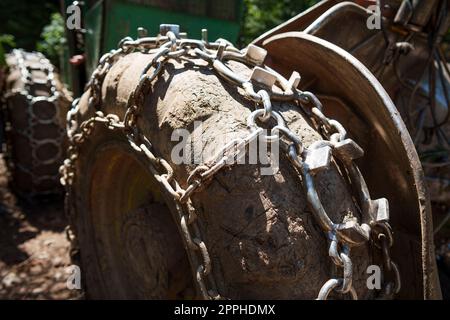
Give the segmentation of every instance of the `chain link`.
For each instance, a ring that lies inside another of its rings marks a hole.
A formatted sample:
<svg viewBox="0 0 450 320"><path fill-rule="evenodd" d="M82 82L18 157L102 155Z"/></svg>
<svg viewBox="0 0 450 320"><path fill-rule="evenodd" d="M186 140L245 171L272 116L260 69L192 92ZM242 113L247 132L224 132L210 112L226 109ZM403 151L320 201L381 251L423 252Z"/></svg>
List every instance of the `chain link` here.
<svg viewBox="0 0 450 320"><path fill-rule="evenodd" d="M323 285L317 299L326 299L332 291L342 294L349 294L354 299L359 298L352 284L353 276L353 266L350 254L351 248L367 243L373 243L381 248L386 271L394 275L394 281L386 284L394 294L400 290L400 279L397 266L390 258L389 249L392 245L392 233L376 232L378 239L374 240L374 228L388 225L388 204L385 198L372 200L363 177L353 160L363 156L364 152L353 140L347 138L347 132L339 122L323 115L321 101L312 93L296 89L301 76L295 71L288 80L264 64L265 50L252 45L241 51L224 41L209 42L205 40L179 39L173 32L169 31L164 35L136 39L124 38L119 44L119 48L103 56L89 83L90 93L89 106L99 108L102 82L116 57L136 51L146 54L153 53L153 58L142 72L139 82L130 97L123 122L113 115L104 116L101 112L77 126L75 119L78 100L68 115L68 134L71 144L68 151L68 157L61 169L61 182L69 188L68 195L75 176L75 162L81 145L91 134L97 124L103 124L109 129L123 132L133 150L145 156L149 161L149 168L155 178L174 200L179 216L179 224L194 268L198 287L204 299L221 299L212 275L212 264L207 246L201 234L197 215L190 199L197 192L223 168L238 163L250 142L261 136L267 141L282 140L287 142L287 156L303 178L308 202L318 223L329 240L329 253L332 263L343 270L342 277L332 278ZM250 132L245 136L234 140L224 146L216 156L191 171L183 189L174 177L174 170L166 160L155 155L151 144L139 128L138 121L144 101L151 89L153 80L160 74L169 59L203 59L218 76L243 89L244 97L255 103L257 107L246 120ZM360 223L356 217L346 217L342 223L335 223L330 219L321 202L315 186L314 177L318 172L329 168L335 162L349 173L349 183L355 190L360 200L354 207L362 208ZM306 148L299 137L287 127L280 113L272 109L272 101L290 101L305 109L323 138ZM226 62L232 60L254 67L250 79L244 79L227 67ZM270 131L270 135L263 136L263 130L258 123L265 123L272 118L278 123ZM263 88L255 92L255 84Z"/></svg>
<svg viewBox="0 0 450 320"><path fill-rule="evenodd" d="M390 254L390 250L393 245L393 236L391 228L389 224L385 222L376 223L373 227L373 241L375 246L381 251L383 262L384 275L382 293L380 298L386 299L390 299L396 294L398 294L401 288L401 281L400 272L398 267L396 263L391 259ZM390 275L390 279L386 277Z"/></svg>

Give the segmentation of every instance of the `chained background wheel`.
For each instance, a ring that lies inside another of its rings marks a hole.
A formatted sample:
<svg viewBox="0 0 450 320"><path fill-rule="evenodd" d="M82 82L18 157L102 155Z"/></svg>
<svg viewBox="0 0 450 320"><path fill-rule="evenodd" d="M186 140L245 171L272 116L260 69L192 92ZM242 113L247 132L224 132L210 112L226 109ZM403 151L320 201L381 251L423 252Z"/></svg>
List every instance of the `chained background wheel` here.
<svg viewBox="0 0 450 320"><path fill-rule="evenodd" d="M6 159L11 175L11 183L15 192L26 198L34 198L35 196L61 193L58 169L63 159L66 141L65 134L65 117L71 102L70 94L64 87L55 71L54 66L39 52L27 52L17 49L7 56L7 62L9 69L4 92L4 103L2 112L5 120Z"/></svg>

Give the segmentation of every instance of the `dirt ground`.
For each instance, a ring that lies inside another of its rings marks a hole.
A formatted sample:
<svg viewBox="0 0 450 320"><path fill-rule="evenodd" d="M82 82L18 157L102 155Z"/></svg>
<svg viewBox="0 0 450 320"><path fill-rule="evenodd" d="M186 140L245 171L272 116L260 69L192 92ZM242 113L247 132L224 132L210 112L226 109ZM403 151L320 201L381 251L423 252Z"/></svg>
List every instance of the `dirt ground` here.
<svg viewBox="0 0 450 320"><path fill-rule="evenodd" d="M68 267L70 263L68 252L69 244L65 235L66 221L64 217L62 198L58 198L32 205L18 200L8 188L6 167L2 157L0 157L0 299L76 299L80 297L80 291L67 289L66 283L69 273Z"/></svg>

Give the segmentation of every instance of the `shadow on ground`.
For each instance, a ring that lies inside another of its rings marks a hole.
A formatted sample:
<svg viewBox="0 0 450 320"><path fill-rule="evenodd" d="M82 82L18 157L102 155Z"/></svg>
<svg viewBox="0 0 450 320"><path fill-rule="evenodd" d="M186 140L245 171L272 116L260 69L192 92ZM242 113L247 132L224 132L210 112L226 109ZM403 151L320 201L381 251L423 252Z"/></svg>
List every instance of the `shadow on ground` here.
<svg viewBox="0 0 450 320"><path fill-rule="evenodd" d="M7 171L3 158L0 158L0 299L74 299L80 296L79 291L67 289L66 282L69 276L68 269L70 265L69 252L69 243L66 238L65 233L67 222L64 216L62 197L47 198L32 204L24 201L19 201L8 188Z"/></svg>

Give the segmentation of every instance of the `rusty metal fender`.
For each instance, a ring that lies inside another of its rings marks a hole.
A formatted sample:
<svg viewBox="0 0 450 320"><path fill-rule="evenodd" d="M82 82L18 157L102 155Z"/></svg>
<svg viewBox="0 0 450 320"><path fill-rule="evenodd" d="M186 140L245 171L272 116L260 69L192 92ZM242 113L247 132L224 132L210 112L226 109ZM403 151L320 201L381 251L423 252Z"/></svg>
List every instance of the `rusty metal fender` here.
<svg viewBox="0 0 450 320"><path fill-rule="evenodd" d="M274 35L262 41L262 46L268 51L267 64L288 78L292 71L298 71L302 77L299 88L317 93L324 106L324 113L340 121L349 131L349 135L365 149L365 155L359 165L374 196L386 195L390 204L395 243L392 254L394 259L399 262L403 286L398 298L403 299L440 299L441 295L433 249L431 209L425 185L422 167L410 136L398 112L389 96L378 81L366 67L346 51L320 38L300 32L288 32Z"/></svg>

